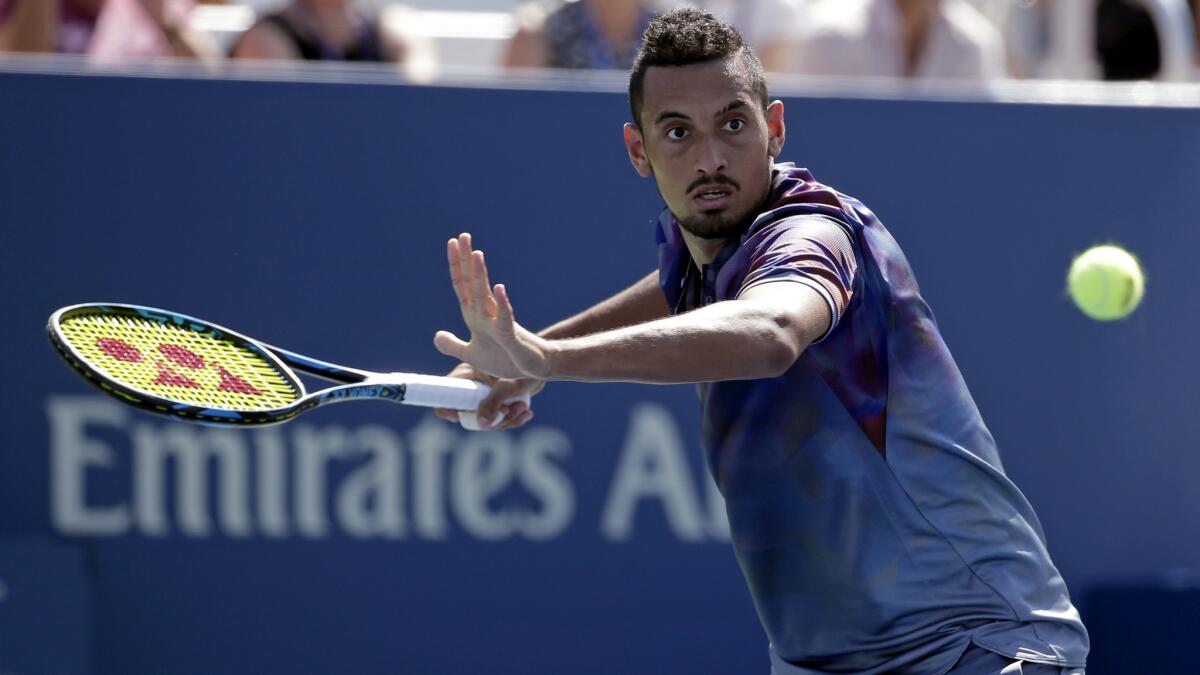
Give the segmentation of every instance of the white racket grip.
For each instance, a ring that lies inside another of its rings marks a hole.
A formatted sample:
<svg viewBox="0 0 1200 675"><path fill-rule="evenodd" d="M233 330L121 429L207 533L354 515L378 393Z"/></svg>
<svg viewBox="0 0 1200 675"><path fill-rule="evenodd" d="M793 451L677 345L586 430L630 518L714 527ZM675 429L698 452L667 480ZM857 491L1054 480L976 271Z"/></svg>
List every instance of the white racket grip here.
<svg viewBox="0 0 1200 675"><path fill-rule="evenodd" d="M404 384L405 392L402 403L419 406L474 411L491 390L488 385L468 379L405 373L393 373L388 376L389 380Z"/></svg>
<svg viewBox="0 0 1200 675"><path fill-rule="evenodd" d="M460 424L463 428L475 431L482 430L475 412L481 402L492 391L490 386L474 380L408 373L392 373L385 377L390 382L403 383L405 387L404 404L427 407L444 408L459 411ZM505 404L522 401L529 405L532 397L527 394L504 400ZM491 420L490 428L503 421L503 417Z"/></svg>

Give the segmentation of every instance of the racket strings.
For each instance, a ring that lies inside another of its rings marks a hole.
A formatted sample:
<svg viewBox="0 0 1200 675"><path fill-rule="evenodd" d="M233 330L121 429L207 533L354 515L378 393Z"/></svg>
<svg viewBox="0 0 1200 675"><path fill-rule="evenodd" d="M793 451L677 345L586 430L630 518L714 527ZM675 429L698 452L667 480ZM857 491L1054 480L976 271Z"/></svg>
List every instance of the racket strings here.
<svg viewBox="0 0 1200 675"><path fill-rule="evenodd" d="M193 405L232 410L271 410L284 407L296 401L303 393L271 363L256 352L238 343L203 332L134 316L115 314L84 314L65 318L60 325L61 335L99 372L115 381L165 399Z"/></svg>

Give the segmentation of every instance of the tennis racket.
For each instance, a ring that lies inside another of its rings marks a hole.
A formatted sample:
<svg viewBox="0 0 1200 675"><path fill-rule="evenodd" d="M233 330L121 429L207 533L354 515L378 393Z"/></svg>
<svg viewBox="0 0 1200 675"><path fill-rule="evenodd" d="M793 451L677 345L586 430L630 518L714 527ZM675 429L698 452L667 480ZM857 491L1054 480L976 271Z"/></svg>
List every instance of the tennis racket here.
<svg viewBox="0 0 1200 675"><path fill-rule="evenodd" d="M207 424L248 426L278 424L319 406L347 401L378 399L419 406L458 409L464 428L478 429L473 412L490 391L489 386L472 380L407 373L374 373L324 362L265 344L212 323L165 310L126 304L89 303L65 307L53 313L47 327L49 338L61 357L77 372L106 393L123 402L154 413ZM293 369L340 384L309 394Z"/></svg>

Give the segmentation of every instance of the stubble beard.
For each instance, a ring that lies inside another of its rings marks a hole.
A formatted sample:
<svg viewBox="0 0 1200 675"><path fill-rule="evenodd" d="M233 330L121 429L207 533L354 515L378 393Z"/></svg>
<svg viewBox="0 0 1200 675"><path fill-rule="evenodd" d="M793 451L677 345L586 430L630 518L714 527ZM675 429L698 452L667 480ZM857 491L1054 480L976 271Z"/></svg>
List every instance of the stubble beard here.
<svg viewBox="0 0 1200 675"><path fill-rule="evenodd" d="M681 227L694 236L705 239L728 239L739 234L746 229L764 206L770 194L770 174L763 188L763 194L749 206L738 212L732 210L708 212L704 212L685 218L676 217Z"/></svg>
<svg viewBox="0 0 1200 675"><path fill-rule="evenodd" d="M705 239L727 239L741 231L747 223L752 214L754 206L739 213L724 212L704 213L682 219L678 219L681 227L694 236Z"/></svg>
<svg viewBox="0 0 1200 675"><path fill-rule="evenodd" d="M682 229L699 238L725 240L741 233L764 205L771 192L771 174L769 170L762 188L762 195L754 203L738 212L732 210L703 212L687 217L681 217L677 214L673 214ZM740 192L741 187L737 181L720 173L703 181L729 185ZM666 200L661 184L658 184L659 194ZM690 187L685 193L692 192Z"/></svg>

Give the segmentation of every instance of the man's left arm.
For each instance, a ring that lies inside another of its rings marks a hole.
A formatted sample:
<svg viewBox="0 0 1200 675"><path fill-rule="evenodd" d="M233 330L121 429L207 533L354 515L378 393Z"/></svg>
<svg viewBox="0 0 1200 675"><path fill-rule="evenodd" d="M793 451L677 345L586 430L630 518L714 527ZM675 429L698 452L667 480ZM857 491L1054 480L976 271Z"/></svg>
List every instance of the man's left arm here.
<svg viewBox="0 0 1200 675"><path fill-rule="evenodd" d="M583 337L547 341L544 348L546 379L590 381L619 381L663 384L776 377L787 371L808 345L825 334L832 319L828 301L812 287L801 283L783 281L761 284L745 291L738 299L722 301L680 315Z"/></svg>
<svg viewBox="0 0 1200 675"><path fill-rule="evenodd" d="M470 249L468 234L447 243L452 282L464 321L472 333L468 342L441 330L434 339L436 349L495 377L657 383L663 384L771 377L784 373L807 346L827 332L834 318L828 300L812 286L787 279L763 280L744 289L736 299L727 300L675 316L580 337L549 341L518 324L505 286L490 283L483 251Z"/></svg>

